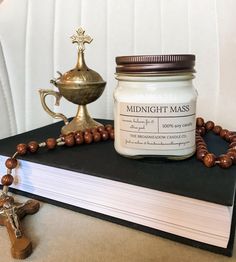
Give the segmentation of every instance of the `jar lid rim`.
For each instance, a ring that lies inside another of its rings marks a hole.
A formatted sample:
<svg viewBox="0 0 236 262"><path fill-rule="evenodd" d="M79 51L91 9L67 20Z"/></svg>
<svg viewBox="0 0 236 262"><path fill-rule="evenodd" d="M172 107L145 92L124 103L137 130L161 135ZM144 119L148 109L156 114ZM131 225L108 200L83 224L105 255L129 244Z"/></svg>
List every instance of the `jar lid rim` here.
<svg viewBox="0 0 236 262"><path fill-rule="evenodd" d="M144 55L124 56L120 56L116 57L116 62L117 66L116 69L116 73L157 73L157 74L163 71L181 71L194 72L195 60L195 54L171 54L169 55Z"/></svg>

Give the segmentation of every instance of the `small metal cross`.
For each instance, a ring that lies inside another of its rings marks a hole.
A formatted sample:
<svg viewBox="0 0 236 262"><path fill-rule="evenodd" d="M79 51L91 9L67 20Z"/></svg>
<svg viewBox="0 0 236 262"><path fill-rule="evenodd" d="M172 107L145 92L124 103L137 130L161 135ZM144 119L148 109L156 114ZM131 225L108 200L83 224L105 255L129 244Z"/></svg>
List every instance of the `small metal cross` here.
<svg viewBox="0 0 236 262"><path fill-rule="evenodd" d="M32 252L32 246L31 242L24 234L20 223L20 219L29 214L33 214L38 211L40 206L38 201L30 200L25 203L19 203L14 201L14 198L8 195L2 194L0 197L0 225L7 227L8 232L12 245L11 250L13 258L19 259L23 259L29 256Z"/></svg>
<svg viewBox="0 0 236 262"><path fill-rule="evenodd" d="M74 34L72 37L71 35L72 43L78 43L78 47L79 51L84 51L85 49L85 48L84 44L87 43L91 43L92 39L93 40L89 35L85 35L85 31L80 27L76 32L78 34Z"/></svg>

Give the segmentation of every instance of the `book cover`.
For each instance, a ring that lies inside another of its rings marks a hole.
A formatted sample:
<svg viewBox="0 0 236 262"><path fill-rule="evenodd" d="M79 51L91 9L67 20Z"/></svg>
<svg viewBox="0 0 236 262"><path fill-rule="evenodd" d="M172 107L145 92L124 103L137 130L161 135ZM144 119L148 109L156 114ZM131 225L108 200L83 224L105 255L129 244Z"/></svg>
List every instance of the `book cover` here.
<svg viewBox="0 0 236 262"><path fill-rule="evenodd" d="M226 170L217 167L209 169L204 167L202 163L196 160L194 156L184 161L170 161L162 159L151 158L137 159L133 160L120 156L115 152L112 141L101 142L101 143L77 146L71 148L61 147L51 151L44 149L40 150L37 154L28 154L21 159L47 166L73 171L124 183L178 195L201 200L226 206L233 206L236 180L236 166ZM48 202L102 218L111 221L126 225L141 230L162 236L188 244L205 249L230 256L232 254L235 226L235 208L233 214L230 238L227 248L223 248L210 245L186 238L120 219L82 208L66 204L59 201L43 198ZM39 142L45 141L49 137L56 137L59 135L62 122L54 124L18 135L4 139L0 141L0 155L10 156L15 152L15 148L18 143L26 143L32 140ZM214 134L208 134L206 138L210 150L218 154L224 152L227 147L227 143ZM19 193L28 195L28 193L16 191ZM41 198L40 196L34 195L35 198ZM104 121L104 123L110 123L110 121Z"/></svg>

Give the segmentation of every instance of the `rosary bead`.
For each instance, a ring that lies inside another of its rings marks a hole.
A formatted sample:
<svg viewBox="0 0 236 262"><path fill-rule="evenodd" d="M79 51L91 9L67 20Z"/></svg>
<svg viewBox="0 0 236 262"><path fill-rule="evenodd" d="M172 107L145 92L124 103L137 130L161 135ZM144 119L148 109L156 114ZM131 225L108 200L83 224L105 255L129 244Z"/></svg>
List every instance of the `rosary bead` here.
<svg viewBox="0 0 236 262"><path fill-rule="evenodd" d="M230 142L236 142L236 135L233 135L230 140Z"/></svg>
<svg viewBox="0 0 236 262"><path fill-rule="evenodd" d="M198 145L200 144L201 146L201 143L204 143L203 140L197 140L195 141L197 146Z"/></svg>
<svg viewBox="0 0 236 262"><path fill-rule="evenodd" d="M227 135L229 131L227 129L223 129L219 132L221 133L219 134L221 138L225 139L226 133Z"/></svg>
<svg viewBox="0 0 236 262"><path fill-rule="evenodd" d="M213 129L215 125L213 121L208 121L205 123L205 127L207 131L209 131Z"/></svg>
<svg viewBox="0 0 236 262"><path fill-rule="evenodd" d="M219 166L222 168L229 168L232 164L232 160L229 156L224 154L224 155L219 156Z"/></svg>
<svg viewBox="0 0 236 262"><path fill-rule="evenodd" d="M229 144L229 148L236 148L236 142L233 142Z"/></svg>
<svg viewBox="0 0 236 262"><path fill-rule="evenodd" d="M84 135L91 134L91 129L90 128L86 128L84 132Z"/></svg>
<svg viewBox="0 0 236 262"><path fill-rule="evenodd" d="M115 139L115 135L114 130L113 128L109 133L109 136L111 140L114 140Z"/></svg>
<svg viewBox="0 0 236 262"><path fill-rule="evenodd" d="M203 139L198 135L196 135L195 141L198 142L203 142Z"/></svg>
<svg viewBox="0 0 236 262"><path fill-rule="evenodd" d="M93 142L93 136L90 132L89 134L84 135L84 142L87 144L89 144Z"/></svg>
<svg viewBox="0 0 236 262"><path fill-rule="evenodd" d="M91 133L91 128L87 128L83 131L86 132Z"/></svg>
<svg viewBox="0 0 236 262"><path fill-rule="evenodd" d="M101 132L101 136L103 141L104 141L108 140L109 136L108 132L104 130L105 131Z"/></svg>
<svg viewBox="0 0 236 262"><path fill-rule="evenodd" d="M229 131L228 132L225 136L225 140L228 141L230 141L233 136L234 136L233 132Z"/></svg>
<svg viewBox="0 0 236 262"><path fill-rule="evenodd" d="M94 142L100 142L101 140L101 133L97 132L93 133L93 138Z"/></svg>
<svg viewBox="0 0 236 262"><path fill-rule="evenodd" d="M28 143L28 150L32 153L38 152L37 151L39 147L38 143L36 141L32 141Z"/></svg>
<svg viewBox="0 0 236 262"><path fill-rule="evenodd" d="M105 127L103 126L99 126L97 129L98 132L102 133L105 129Z"/></svg>
<svg viewBox="0 0 236 262"><path fill-rule="evenodd" d="M84 131L84 134L82 135L87 135L92 133L89 131Z"/></svg>
<svg viewBox="0 0 236 262"><path fill-rule="evenodd" d="M204 125L204 119L200 117L199 116L196 120L196 126L199 127L205 126Z"/></svg>
<svg viewBox="0 0 236 262"><path fill-rule="evenodd" d="M216 158L214 154L210 153L208 153L208 155L207 153L203 159L203 163L204 163L206 167L212 167L216 164L215 163Z"/></svg>
<svg viewBox="0 0 236 262"><path fill-rule="evenodd" d="M197 127L196 130L197 134L202 135L200 136L204 136L206 132L206 130L204 126L200 127Z"/></svg>
<svg viewBox="0 0 236 262"><path fill-rule="evenodd" d="M9 186L13 183L14 179L14 178L11 174L7 174L3 176L1 180L2 185L5 186Z"/></svg>
<svg viewBox="0 0 236 262"><path fill-rule="evenodd" d="M199 133L198 135L197 131L195 137L196 141L199 140L203 141L203 139Z"/></svg>
<svg viewBox="0 0 236 262"><path fill-rule="evenodd" d="M198 146L198 144L196 148L197 151L202 150L206 150L207 152L207 146L202 145Z"/></svg>
<svg viewBox="0 0 236 262"><path fill-rule="evenodd" d="M11 169L17 168L16 167L18 163L17 159L15 158L9 158L5 161L5 165L8 169L12 170Z"/></svg>
<svg viewBox="0 0 236 262"><path fill-rule="evenodd" d="M71 147L75 145L75 139L73 135L71 134L67 135L64 137L64 139L65 145Z"/></svg>
<svg viewBox="0 0 236 262"><path fill-rule="evenodd" d="M75 138L75 142L78 146L79 145L84 143L84 139L83 135L84 134L80 135L77 134Z"/></svg>
<svg viewBox="0 0 236 262"><path fill-rule="evenodd" d="M76 138L78 136L83 136L84 132L83 134L83 131L77 131L74 136Z"/></svg>
<svg viewBox="0 0 236 262"><path fill-rule="evenodd" d="M98 132L97 128L91 128L90 132L93 134Z"/></svg>
<svg viewBox="0 0 236 262"><path fill-rule="evenodd" d="M206 144L203 138L201 137L200 139L199 137L196 141L196 143L201 144Z"/></svg>
<svg viewBox="0 0 236 262"><path fill-rule="evenodd" d="M16 150L19 155L23 155L27 153L27 145L22 143L21 143L17 145Z"/></svg>
<svg viewBox="0 0 236 262"><path fill-rule="evenodd" d="M105 130L109 132L112 130L113 130L113 126L111 124L107 124L106 126L105 124Z"/></svg>
<svg viewBox="0 0 236 262"><path fill-rule="evenodd" d="M236 152L236 148L234 147L232 148L230 148L226 151L229 152Z"/></svg>
<svg viewBox="0 0 236 262"><path fill-rule="evenodd" d="M222 127L218 125L217 125L215 126L214 127L212 131L214 132L214 133L218 135L218 133L219 135L222 129Z"/></svg>
<svg viewBox="0 0 236 262"><path fill-rule="evenodd" d="M202 139L202 137L198 134L196 132L195 138L198 139Z"/></svg>
<svg viewBox="0 0 236 262"><path fill-rule="evenodd" d="M230 151L228 152L227 153L227 157L228 155L231 159L234 165L235 163L236 165L236 151Z"/></svg>
<svg viewBox="0 0 236 262"><path fill-rule="evenodd" d="M50 150L55 148L57 144L57 142L55 138L48 138L46 141L46 145L49 150L50 148ZM62 135L61 138L63 138Z"/></svg>
<svg viewBox="0 0 236 262"><path fill-rule="evenodd" d="M230 148L226 151L229 152L236 152L236 148Z"/></svg>
<svg viewBox="0 0 236 262"><path fill-rule="evenodd" d="M204 142L199 142L195 144L197 144L197 146L206 146L206 143Z"/></svg>
<svg viewBox="0 0 236 262"><path fill-rule="evenodd" d="M201 161L202 161L205 156L208 152L206 149L198 149L196 152L196 158Z"/></svg>
<svg viewBox="0 0 236 262"><path fill-rule="evenodd" d="M12 169L16 168L18 161L17 163L17 159L13 158L8 158L5 163L5 165L8 169Z"/></svg>
<svg viewBox="0 0 236 262"><path fill-rule="evenodd" d="M202 150L207 150L207 146L200 145L202 146L196 146L196 150L199 150L197 151Z"/></svg>

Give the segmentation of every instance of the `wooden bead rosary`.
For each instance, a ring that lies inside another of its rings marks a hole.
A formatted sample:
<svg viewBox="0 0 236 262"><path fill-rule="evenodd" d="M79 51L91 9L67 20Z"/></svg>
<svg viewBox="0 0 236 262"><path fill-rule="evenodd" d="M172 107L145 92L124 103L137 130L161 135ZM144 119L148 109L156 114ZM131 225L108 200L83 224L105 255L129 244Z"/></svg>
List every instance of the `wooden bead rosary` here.
<svg viewBox="0 0 236 262"><path fill-rule="evenodd" d="M59 139L53 138L49 138L44 142L39 143L35 141L31 141L27 144L21 143L16 146L16 151L14 155L6 160L5 164L7 168L7 174L2 177L1 182L3 186L9 187L13 183L14 179L12 175L12 170L17 167L18 163L16 159L17 155L24 155L28 153L35 153L41 148L45 147L49 150L53 149L57 146L66 146L71 147L75 145L79 145L84 143L89 144L95 142L105 141L109 139L114 140L114 130L112 125L109 124L105 126L99 126L98 128L86 129L83 133L83 131L72 133L65 135L60 135ZM3 193L7 191L3 189Z"/></svg>
<svg viewBox="0 0 236 262"><path fill-rule="evenodd" d="M222 168L229 168L231 165L236 164L236 133L223 128L219 125L215 125L213 121L208 121L205 123L203 119L204 118L198 117L196 121L196 158L201 161L203 162L206 167L212 167L216 165L216 164L220 166ZM206 133L206 132L210 132L211 131L216 135L218 135L223 139L229 143L229 148L226 153L219 156L215 156L215 154L211 153L208 151L206 143L203 138Z"/></svg>
<svg viewBox="0 0 236 262"><path fill-rule="evenodd" d="M11 186L14 180L12 174L12 170L17 167L18 163L16 158L19 154L21 156L30 153L36 153L41 148L47 148L48 150L52 150L58 146L66 146L71 147L76 145L95 143L108 140L114 140L114 130L112 125L108 124L108 125L90 129L73 133L62 135L58 138L49 138L44 142L39 143L35 141L32 141L27 144L21 143L16 146L16 151L13 156L7 159L5 163L8 173L1 178L1 182L3 186L2 194L0 196L0 224L6 226L12 243L12 255L14 258L23 259L29 256L32 251L31 241L24 235L20 223L20 219L26 215L36 213L39 209L39 202L34 200L30 200L25 203L21 204L14 201L13 197L9 196L8 193L9 186ZM204 122L203 118L200 117L196 119L196 158L204 163L205 167L211 167L218 165L222 168L229 168L231 165L236 164L236 133L223 128L215 124L211 121ZM204 140L204 135L208 132L212 132L217 135L218 135L229 143L229 148L226 153L219 156L218 157L208 151L206 142Z"/></svg>
<svg viewBox="0 0 236 262"><path fill-rule="evenodd" d="M223 128L217 125L215 125L213 121L204 122L203 118L199 117L196 120L196 158L204 163L205 167L211 167L217 164L223 168L229 168L232 164L236 164L236 133ZM17 155L25 155L27 152L32 153L36 153L39 148L45 147L49 150L53 149L57 146L61 146L65 145L69 147L76 145L84 144L89 144L95 142L105 141L109 139L114 140L114 130L112 125L109 124L105 126L100 126L97 128L87 129L83 132L81 131L73 133L66 135L60 135L59 139L52 138L48 138L45 142L37 143L36 141L32 141L27 144L22 143L17 145L15 154L10 158L6 160L5 164L7 168L7 174L2 177L1 182L3 186L9 187L13 182L14 178L11 173L12 173L12 169L16 168L17 164ZM205 134L211 130L214 134L218 135L230 143L229 148L226 154L223 154L218 157L208 151L206 143L203 138ZM6 189L2 191L6 193Z"/></svg>
<svg viewBox="0 0 236 262"><path fill-rule="evenodd" d="M98 128L88 129L83 132L81 131L65 135L61 135L58 139L52 138L48 138L45 142L37 143L36 141L32 141L27 144L20 143L16 147L16 151L13 156L7 159L5 163L7 170L7 174L2 177L1 181L3 188L0 198L0 225L6 226L7 228L12 245L11 250L12 256L17 259L23 259L28 257L32 252L32 246L31 242L24 234L19 221L27 214L33 214L38 211L40 206L38 201L34 200L29 200L25 203L21 203L15 202L14 198L8 195L9 186L11 186L14 180L12 174L12 170L17 167L18 163L16 157L19 155L24 155L28 153L36 153L41 148L45 147L49 150L53 150L57 146L66 146L71 147L75 145L88 144L95 142L105 141L109 139L114 140L114 130L111 124L104 126L99 126Z"/></svg>

